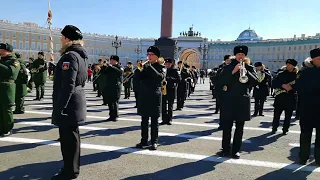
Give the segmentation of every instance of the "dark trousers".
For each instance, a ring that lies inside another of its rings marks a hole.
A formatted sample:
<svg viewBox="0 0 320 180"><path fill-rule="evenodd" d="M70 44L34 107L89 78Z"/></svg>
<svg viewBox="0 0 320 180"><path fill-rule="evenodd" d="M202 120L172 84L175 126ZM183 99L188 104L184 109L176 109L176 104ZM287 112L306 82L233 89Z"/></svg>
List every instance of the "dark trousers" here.
<svg viewBox="0 0 320 180"><path fill-rule="evenodd" d="M149 117L147 116L142 116L141 129L141 144L147 144L148 140L148 133ZM151 117L151 143L154 144L158 143L158 134L159 130L158 117Z"/></svg>
<svg viewBox="0 0 320 180"><path fill-rule="evenodd" d="M167 123L172 121L173 112L173 108L174 98L171 97L171 98L166 95L164 96L162 96L162 122L163 122Z"/></svg>
<svg viewBox="0 0 320 180"><path fill-rule="evenodd" d="M307 161L309 158L310 153L311 143L313 129L312 125L311 127L305 126L300 126L301 131L300 138L300 149L299 156L301 161ZM315 143L314 156L317 163L320 163L320 128L316 128L316 136Z"/></svg>
<svg viewBox="0 0 320 180"><path fill-rule="evenodd" d="M95 82L93 82L93 91L96 91L97 89L97 83Z"/></svg>
<svg viewBox="0 0 320 180"><path fill-rule="evenodd" d="M264 103L266 99L265 97L255 97L255 109L254 113L256 116L259 112L259 115L262 115L263 113Z"/></svg>
<svg viewBox="0 0 320 180"><path fill-rule="evenodd" d="M119 117L118 110L119 112L119 101L115 101L111 102L108 102L109 114L109 115L111 119L115 119Z"/></svg>
<svg viewBox="0 0 320 180"><path fill-rule="evenodd" d="M298 95L296 107L296 118L299 118L300 116L301 103L299 102L301 101L299 97L299 95Z"/></svg>
<svg viewBox="0 0 320 180"><path fill-rule="evenodd" d="M220 100L221 100L219 96L216 96L216 108L215 112L218 113L220 109L220 104L221 104Z"/></svg>
<svg viewBox="0 0 320 180"><path fill-rule="evenodd" d="M276 130L279 126L280 118L282 111L285 111L285 117L283 127L283 132L288 132L290 126L291 118L293 113L293 109L289 108L285 109L283 108L279 108L275 107L274 112L273 122L272 124L273 128L271 129Z"/></svg>
<svg viewBox="0 0 320 180"><path fill-rule="evenodd" d="M23 96L16 96L15 99L15 111L18 112L24 112L25 109L24 106L25 97Z"/></svg>
<svg viewBox="0 0 320 180"><path fill-rule="evenodd" d="M44 98L45 87L44 83L42 84L35 84L36 90L36 97L37 99Z"/></svg>
<svg viewBox="0 0 320 180"><path fill-rule="evenodd" d="M64 163L63 170L65 173L71 176L75 175L76 176L79 174L80 170L80 141L79 128L77 127L59 127L59 131L61 148L62 155Z"/></svg>
<svg viewBox="0 0 320 180"><path fill-rule="evenodd" d="M87 75L89 76L88 77L87 82L91 82L92 80L92 76Z"/></svg>
<svg viewBox="0 0 320 180"><path fill-rule="evenodd" d="M139 93L136 91L134 91L134 93L136 101L136 107L138 107L139 99L138 101Z"/></svg>
<svg viewBox="0 0 320 180"><path fill-rule="evenodd" d="M243 130L245 122L235 122L236 127L235 132L233 137L232 154L235 154L240 151L242 144ZM230 145L231 139L231 134L233 125L233 121L228 120L223 123L223 132L222 143L222 147L224 152L229 152L231 147Z"/></svg>
<svg viewBox="0 0 320 180"><path fill-rule="evenodd" d="M130 96L130 89L132 88L128 87L124 87L125 98L129 98Z"/></svg>
<svg viewBox="0 0 320 180"><path fill-rule="evenodd" d="M34 85L32 78L31 78L28 83L27 86L27 88L28 86L30 90L33 90L33 83Z"/></svg>
<svg viewBox="0 0 320 180"><path fill-rule="evenodd" d="M200 85L202 80L202 84L204 84L205 79L206 78L202 77L200 79Z"/></svg>
<svg viewBox="0 0 320 180"><path fill-rule="evenodd" d="M185 96L185 92L179 92L178 90L177 95L177 108L183 108L184 106L185 101L186 97Z"/></svg>
<svg viewBox="0 0 320 180"><path fill-rule="evenodd" d="M98 82L96 86L97 92L97 97L101 97L102 93L101 89L100 91L100 86Z"/></svg>

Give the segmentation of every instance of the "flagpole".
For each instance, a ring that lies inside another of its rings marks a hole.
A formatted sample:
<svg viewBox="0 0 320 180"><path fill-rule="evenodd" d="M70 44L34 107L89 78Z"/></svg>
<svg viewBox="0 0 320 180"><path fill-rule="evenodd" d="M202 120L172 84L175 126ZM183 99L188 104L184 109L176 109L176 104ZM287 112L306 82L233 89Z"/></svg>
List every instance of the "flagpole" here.
<svg viewBox="0 0 320 180"><path fill-rule="evenodd" d="M52 29L51 27L52 23L52 14L50 6L50 0L48 0L48 15L47 19L48 27L50 35L49 37L50 41L49 46L50 58L50 62L51 60L54 64L54 60L53 45Z"/></svg>

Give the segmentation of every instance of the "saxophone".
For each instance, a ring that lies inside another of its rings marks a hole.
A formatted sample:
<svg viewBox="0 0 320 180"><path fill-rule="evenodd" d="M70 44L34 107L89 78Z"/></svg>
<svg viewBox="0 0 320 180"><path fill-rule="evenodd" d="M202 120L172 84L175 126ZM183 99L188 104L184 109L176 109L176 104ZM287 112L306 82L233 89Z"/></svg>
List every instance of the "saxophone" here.
<svg viewBox="0 0 320 180"><path fill-rule="evenodd" d="M279 95L283 93L287 93L288 91L284 89L280 88L278 88L274 90L274 94L275 96ZM295 80L292 81L286 84L290 85L294 85L295 84Z"/></svg>
<svg viewBox="0 0 320 180"><path fill-rule="evenodd" d="M35 68L31 69L31 73L38 73L41 68L44 68L45 65L41 65L37 68Z"/></svg>
<svg viewBox="0 0 320 180"><path fill-rule="evenodd" d="M166 89L167 81L166 82L167 69L165 72L165 76L163 77L165 77L163 81L162 80L161 92L162 90L162 95L167 95L167 87Z"/></svg>

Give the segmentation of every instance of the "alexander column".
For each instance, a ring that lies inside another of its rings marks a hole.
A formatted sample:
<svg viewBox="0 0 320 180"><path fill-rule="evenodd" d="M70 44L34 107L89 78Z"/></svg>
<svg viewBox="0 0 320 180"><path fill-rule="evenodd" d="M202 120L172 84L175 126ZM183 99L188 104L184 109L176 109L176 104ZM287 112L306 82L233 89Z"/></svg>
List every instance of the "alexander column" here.
<svg viewBox="0 0 320 180"><path fill-rule="evenodd" d="M159 39L155 41L155 46L159 47L159 48L161 52L161 56L165 58L165 57L169 57L174 58L176 45L176 41L172 39L171 40L172 34L173 12L173 0L162 0L161 22L161 35Z"/></svg>

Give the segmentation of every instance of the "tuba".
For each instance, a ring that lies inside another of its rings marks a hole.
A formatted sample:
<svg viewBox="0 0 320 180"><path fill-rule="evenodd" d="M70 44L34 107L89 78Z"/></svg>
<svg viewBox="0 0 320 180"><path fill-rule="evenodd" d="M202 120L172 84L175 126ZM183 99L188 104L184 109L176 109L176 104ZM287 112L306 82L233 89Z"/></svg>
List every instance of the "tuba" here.
<svg viewBox="0 0 320 180"><path fill-rule="evenodd" d="M247 71L245 67L245 61L241 60L240 65L240 74L239 81L242 83L247 83L248 81Z"/></svg>

